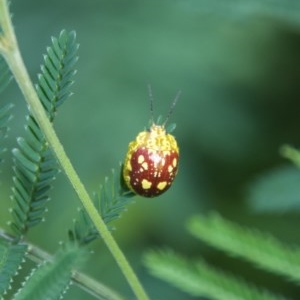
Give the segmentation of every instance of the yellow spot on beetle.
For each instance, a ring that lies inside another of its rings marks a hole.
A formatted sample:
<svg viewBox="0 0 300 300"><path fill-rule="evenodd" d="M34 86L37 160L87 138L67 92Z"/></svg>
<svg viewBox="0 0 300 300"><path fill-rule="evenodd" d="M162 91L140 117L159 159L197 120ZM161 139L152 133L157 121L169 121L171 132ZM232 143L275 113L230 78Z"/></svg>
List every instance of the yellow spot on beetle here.
<svg viewBox="0 0 300 300"><path fill-rule="evenodd" d="M145 189L150 189L152 185L153 184L149 181L145 179L143 179L141 183L142 183L142 188Z"/></svg>
<svg viewBox="0 0 300 300"><path fill-rule="evenodd" d="M172 162L173 167L176 167L177 165L177 159L175 157Z"/></svg>
<svg viewBox="0 0 300 300"><path fill-rule="evenodd" d="M165 188L167 184L167 182L165 181L161 182L160 181L157 185L157 188L160 190L166 189Z"/></svg>
<svg viewBox="0 0 300 300"><path fill-rule="evenodd" d="M146 162L142 163L142 165L143 169L144 167L144 170L148 170L148 164L149 163Z"/></svg>
<svg viewBox="0 0 300 300"><path fill-rule="evenodd" d="M144 156L143 155L139 155L138 158L138 163L141 164L144 162Z"/></svg>

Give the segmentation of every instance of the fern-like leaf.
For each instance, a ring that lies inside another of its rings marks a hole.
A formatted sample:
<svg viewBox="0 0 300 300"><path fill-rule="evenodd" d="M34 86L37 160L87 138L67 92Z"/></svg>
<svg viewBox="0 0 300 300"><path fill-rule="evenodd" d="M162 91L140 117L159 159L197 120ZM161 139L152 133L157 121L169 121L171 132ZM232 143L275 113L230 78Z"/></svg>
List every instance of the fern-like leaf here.
<svg viewBox="0 0 300 300"><path fill-rule="evenodd" d="M45 205L49 199L48 192L51 187L51 183L58 171L56 161L40 128L33 116L29 115L27 119L27 124L25 128L25 136L18 138L18 148L13 149L14 161L15 164L14 169L15 176L13 180L14 184L13 189L13 198L15 205L12 210L13 221L10 225L18 237L25 234L28 229L40 223L46 210ZM62 31L59 38L52 38L52 46L47 48L47 55L44 56L44 64L41 68L42 72L38 77L37 93L52 123L58 107L71 95L70 86L73 82L72 79L75 74L74 64L77 60L77 53L78 45L75 41L76 36L74 32L67 33L66 31Z"/></svg>
<svg viewBox="0 0 300 300"><path fill-rule="evenodd" d="M13 276L17 274L21 264L23 261L28 247L24 244L12 244L4 240L0 240L0 295L4 294L10 286Z"/></svg>
<svg viewBox="0 0 300 300"><path fill-rule="evenodd" d="M135 194L130 191L124 185L121 177L115 173L115 170L112 170L110 177L106 177L103 185L100 186L99 193L94 195L94 204L106 224L110 223L117 219L121 216L122 212L126 211L128 205L133 201L133 197ZM79 219L74 221L74 229L69 232L70 239L78 241L81 244L86 244L94 240L99 237L99 233L94 226L86 212L83 208L79 209ZM119 171L122 175L122 166ZM110 229L114 229L111 226Z"/></svg>
<svg viewBox="0 0 300 300"><path fill-rule="evenodd" d="M12 104L7 104L0 108L0 142L3 142L4 139L7 135L8 128L7 126L8 122L12 117L10 113L11 110L13 106ZM6 149L5 147L1 145L0 148L0 161L1 163L3 159L2 156Z"/></svg>
<svg viewBox="0 0 300 300"><path fill-rule="evenodd" d="M24 282L23 286L15 296L13 300L42 300L40 299L55 300L60 299L66 290L70 283L71 276L74 269L80 267L87 255L85 248L79 248L74 245L68 245L55 256L53 262L48 262L44 263L31 273L26 282Z"/></svg>
<svg viewBox="0 0 300 300"><path fill-rule="evenodd" d="M74 83L73 78L76 73L74 66L78 59L77 53L79 45L76 42L76 35L74 31L67 33L64 29L60 34L59 38L52 38L52 46L47 48L47 55L44 56L44 65L41 67L42 73L38 76L39 82L36 88L40 99L52 122L58 107L67 99L72 95L69 87Z"/></svg>
<svg viewBox="0 0 300 300"><path fill-rule="evenodd" d="M242 227L232 222L225 220L217 214L214 213L207 216L196 216L190 219L188 223L188 229L193 235L206 243L210 245L226 252L231 255L240 257L248 261L265 270L285 276L290 279L299 283L300 283L300 247L290 247L282 243L271 235L254 230Z"/></svg>
<svg viewBox="0 0 300 300"><path fill-rule="evenodd" d="M145 264L153 275L163 280L185 292L193 296L200 296L215 300L272 300L287 299L282 297L274 295L267 291L259 289L256 287L247 283L246 282L231 275L223 272L212 267L202 260L190 261L170 250L166 250L164 251L150 251L145 256Z"/></svg>
<svg viewBox="0 0 300 300"><path fill-rule="evenodd" d="M7 87L10 82L12 78L11 72L10 71L3 57L0 54L0 93Z"/></svg>

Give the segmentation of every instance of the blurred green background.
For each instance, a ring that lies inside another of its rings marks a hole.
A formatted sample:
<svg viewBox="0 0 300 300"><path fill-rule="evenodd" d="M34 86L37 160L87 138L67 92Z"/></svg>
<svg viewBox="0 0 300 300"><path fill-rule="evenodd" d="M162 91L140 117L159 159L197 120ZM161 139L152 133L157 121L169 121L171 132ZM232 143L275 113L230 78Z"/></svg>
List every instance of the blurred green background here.
<svg viewBox="0 0 300 300"><path fill-rule="evenodd" d="M147 82L151 83L154 95L156 115L165 115L178 89L183 92L170 121L178 124L174 133L180 146L181 157L179 174L170 190L159 198L151 199L136 198L136 202L115 225L117 229L114 235L137 272L150 295L154 299L192 299L148 275L141 262L144 251L150 248L168 246L187 256L204 256L209 262L255 283L297 299L300 290L280 278L261 272L247 264L227 257L200 244L186 233L185 222L193 214L216 210L226 217L241 223L269 231L284 241L300 244L298 212L294 208L293 213L278 207L286 200L284 192L276 204L271 201L278 193L278 183L268 186L269 194L255 196L257 179L282 168L293 178L299 176L279 154L279 147L285 143L300 145L300 101L300 4L296 1L155 1L35 0L20 1L12 0L11 5L15 27L25 62L34 82L42 62L42 56L52 36L57 36L62 29L75 30L80 44L78 68L73 97L62 106L55 123L58 135L81 178L90 192L96 191L106 175L123 160L128 144L148 123L150 117ZM63 174L59 174L52 191L45 222L30 232L28 239L52 253L57 249L59 241L65 240L79 204L77 197ZM101 240L91 246L94 252L84 271L133 299L131 291ZM14 83L1 96L15 104L14 115L8 140L10 147L16 147L16 137L22 135L27 109L21 94ZM12 172L10 151L8 151L1 177L2 198L0 210L1 226L6 228ZM94 299L73 286L64 299ZM299 209L300 193L297 179L293 186L294 198L292 205ZM267 210L262 208L260 200L266 201Z"/></svg>

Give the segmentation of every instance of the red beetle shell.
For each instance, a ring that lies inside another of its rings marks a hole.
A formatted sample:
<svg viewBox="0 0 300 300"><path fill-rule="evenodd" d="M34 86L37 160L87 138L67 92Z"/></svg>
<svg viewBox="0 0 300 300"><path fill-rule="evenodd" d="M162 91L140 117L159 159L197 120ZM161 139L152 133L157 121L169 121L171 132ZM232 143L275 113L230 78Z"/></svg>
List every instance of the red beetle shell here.
<svg viewBox="0 0 300 300"><path fill-rule="evenodd" d="M166 192L173 182L178 170L179 150L175 138L171 135L166 133L164 127L153 124L149 131L140 132L136 139L130 143L127 155L125 159L123 173L124 179L128 187L137 194L146 197L154 197Z"/></svg>

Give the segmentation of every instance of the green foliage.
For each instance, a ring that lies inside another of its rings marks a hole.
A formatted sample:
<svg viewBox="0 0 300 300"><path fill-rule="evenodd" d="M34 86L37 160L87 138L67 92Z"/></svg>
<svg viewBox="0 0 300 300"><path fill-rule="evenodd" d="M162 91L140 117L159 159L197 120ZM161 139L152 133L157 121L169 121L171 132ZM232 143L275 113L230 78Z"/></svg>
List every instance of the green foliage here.
<svg viewBox="0 0 300 300"><path fill-rule="evenodd" d="M10 112L13 106L12 104L8 104L3 106L2 107L0 110L0 140L1 144L0 149L0 162L4 159L1 157L6 150L7 149L3 146L2 145L3 141L7 134L8 127L7 126L8 121L10 120L12 116L11 116Z"/></svg>
<svg viewBox="0 0 300 300"><path fill-rule="evenodd" d="M57 165L56 160L49 148L43 133L34 117L30 114L27 118L27 123L25 127L25 136L17 138L18 148L12 150L14 158L14 176L13 198L15 205L11 211L14 219L11 226L18 238L13 240L20 243L20 238L26 233L28 229L40 223L43 218L46 203L49 199L48 192L51 187L51 183L57 173ZM77 60L78 45L75 40L76 36L74 32L62 31L59 38L52 38L52 46L47 48L47 53L44 57L44 64L41 68L41 73L38 77L38 82L36 90L40 100L51 122L53 122L58 108L65 100L71 96L70 88L75 74L74 65ZM78 247L78 243L72 243L63 249L49 262L49 256L36 247L34 253L30 252L29 256L43 262L28 278L21 289L15 295L14 299L60 299L71 280L73 269L76 269L88 254L84 247ZM95 202L103 215L106 222L110 222L118 218L125 207L131 200L133 194L124 187L113 171L112 177L105 180L105 184L100 187L99 195L95 195ZM76 242L81 238L80 242L85 244L99 235L88 218L85 212L81 211L80 215L83 219L83 230L80 222L77 223ZM83 288L88 289L86 285L90 284L100 294L106 294L109 299L121 299L104 286L91 281L87 276L76 276L84 281ZM15 265L3 264L3 290L7 289L13 268L19 267L19 260L15 259ZM5 127L10 106L6 106L0 112L0 128L5 136ZM20 256L17 248L14 255L18 258L24 258L25 252ZM3 260L6 264L4 253Z"/></svg>
<svg viewBox="0 0 300 300"><path fill-rule="evenodd" d="M215 213L205 216L195 216L190 219L187 226L189 231L196 237L208 244L220 250L226 251L229 255L240 257L271 273L282 275L298 283L300 282L300 248L287 246L268 234L242 227L229 221L225 220ZM252 299L287 299L256 287L210 266L201 259L188 260L172 251L169 250L165 251L151 251L145 254L145 263L152 274L166 281L193 296L205 296L215 300Z"/></svg>
<svg viewBox="0 0 300 300"><path fill-rule="evenodd" d="M27 245L23 244L12 244L3 240L0 240L0 295L4 294L10 286L13 276L17 274L21 264L23 262L27 249Z"/></svg>
<svg viewBox="0 0 300 300"><path fill-rule="evenodd" d="M70 87L73 83L73 78L76 73L74 66L78 59L77 53L79 45L76 42L76 35L74 31L68 33L64 29L60 34L59 38L52 38L52 46L47 48L47 54L44 58L44 64L41 68L42 73L38 77L37 93L51 121L53 121L58 107L67 99L72 95Z"/></svg>
<svg viewBox="0 0 300 300"><path fill-rule="evenodd" d="M94 204L101 216L105 223L108 224L117 219L120 218L122 212L126 211L128 206L133 200L135 194L128 190L128 189L124 184L122 174L122 165L116 174L115 170L112 170L110 177L106 177L103 185L100 185L99 192L94 194ZM99 234L95 227L88 216L86 212L83 208L79 208L79 218L74 221L74 229L69 231L69 235L71 240L75 240L81 244L86 244L94 240L99 237ZM111 226L110 229L114 229Z"/></svg>
<svg viewBox="0 0 300 300"><path fill-rule="evenodd" d="M236 278L229 274L225 273L210 266L202 260L199 259L190 261L170 250L163 251L150 251L145 256L145 263L152 274L167 282L185 292L193 296L200 296L209 297L209 299L218 300L274 300L285 299L281 297L273 295L265 290L259 289L251 285L240 279Z"/></svg>
<svg viewBox="0 0 300 300"><path fill-rule="evenodd" d="M14 180L13 194L14 206L12 210L13 221L11 226L17 236L14 241L20 243L22 236L32 227L40 223L43 218L46 203L49 199L48 192L57 172L57 165L56 160L49 148L43 133L34 117L30 114L27 118L27 123L25 127L25 136L17 138L18 148L13 149L14 165ZM78 45L75 40L75 33L62 31L59 38L52 38L52 46L47 48L47 53L44 57L44 64L41 68L42 73L38 77L38 82L36 90L40 100L51 122L53 122L58 108L65 100L71 96L70 88L75 74L74 65L77 60ZM73 247L69 246L61 251L50 264L48 255L44 255L38 248L32 256L43 262L38 269L34 270L17 294L14 299L60 299L72 276L71 270L77 268L81 258L87 256L83 247L78 248L78 243L72 243ZM111 178L106 178L105 183L100 186L99 194L95 195L95 203L106 223L117 219L130 201L133 195L123 184L113 170ZM86 212L82 210L80 212L81 222L76 222L73 240L85 244L98 237L98 233L89 219ZM0 113L0 124L4 130L7 119L8 108L4 107ZM115 294L108 289L99 285L92 283L93 287L99 290L99 294L104 293L110 296ZM9 266L4 266L3 274L11 274ZM8 275L4 278L6 286L10 279ZM77 278L83 278L86 284L93 282L84 277Z"/></svg>
<svg viewBox="0 0 300 300"><path fill-rule="evenodd" d="M40 299L56 300L61 299L70 282L72 271L80 266L87 254L84 248L79 248L74 245L67 245L55 256L53 261L44 263L31 273L26 282L23 283L24 287L20 289L13 299L16 300L42 300Z"/></svg>
<svg viewBox="0 0 300 300"><path fill-rule="evenodd" d="M0 150L0 162L3 161L1 157L4 151L5 153L6 149L6 148L2 146L3 139L6 137L8 128L7 125L8 122L11 118L10 110L11 110L13 106L12 104L8 104L4 105L2 103L0 110L0 139L1 143ZM10 71L3 57L1 55L0 57L0 93L7 87L12 78L11 72Z"/></svg>
<svg viewBox="0 0 300 300"><path fill-rule="evenodd" d="M48 192L51 187L51 183L55 177L57 170L56 161L50 150L42 132L39 126L32 115L28 115L27 124L25 128L25 138L19 137L17 140L19 148L13 149L14 161L15 165L14 170L15 173L13 191L13 198L15 205L12 210L13 221L11 226L15 233L19 236L23 235L28 229L40 223L43 219L46 203L49 199ZM42 72L38 78L37 92L50 120L53 121L58 107L71 95L70 88L73 82L72 80L75 73L74 64L77 60L77 53L78 45L75 40L76 36L74 32L67 33L66 31L62 31L58 39L52 37L52 46L47 48L47 54L44 58L44 64L41 68Z"/></svg>
<svg viewBox="0 0 300 300"><path fill-rule="evenodd" d="M122 5L113 5L102 2L91 9L80 10L84 5L79 1L74 1L74 10L64 9L67 25L79 18L87 22L80 22L75 26L82 26L79 30L87 41L92 41L90 48L85 44L83 58L84 68L78 98L89 99L85 108L93 107L92 126L96 126L100 139L89 135L101 150L91 142L88 151L96 151L100 161L108 152L119 155L119 139L114 136L113 130L120 132L121 122L135 129L141 115L139 91L135 83L141 81L140 87L144 85L143 73L157 81L165 90L180 86L188 99L192 99L191 105L184 105L178 116L180 125L183 155L188 148L188 162L181 170L182 180L187 186L178 187L179 194L174 197L171 214L169 204L158 201L157 210L164 222L146 229L146 235L143 226L135 226L137 235L163 239L172 235L181 223L181 219L191 207L199 209L216 205L220 209L240 211L232 201L229 206L224 200L230 188L239 190L238 182L244 187L244 178L237 178L243 170L247 176L272 164L272 153L266 153L284 140L290 140L293 134L283 123L290 121L290 127L299 128L298 123L281 109L290 106L297 116L291 98L297 99L298 86L291 88L292 76L296 82L299 16L300 6L297 0L214 1L162 2L141 1L138 5L132 0L130 9L124 10ZM33 225L41 220L52 179L58 171L50 151L44 151L48 144L41 143L43 136L34 119L30 116L24 138L18 138L18 149L14 150L18 194L14 195L18 199L14 209L19 218L29 207L28 215ZM230 299L249 293L253 299L259 299L262 293L252 286L210 267L201 260L187 260L171 252L158 252L156 258L149 259L150 268L160 268L159 273L174 284L192 295L222 296ZM272 269L272 260L288 257L290 261L280 267L285 272L293 262L295 270L288 271L297 274L297 257L293 260L294 251L265 234L246 230L239 230L237 235L232 234L240 227L233 224L227 232L228 223L224 220L215 227L200 221L210 238L220 242L209 240L209 244L219 249L226 245L226 253L243 257L243 251L248 250L247 256L265 255L270 251L272 258L252 262L273 273L282 273ZM67 61L60 63L64 50L64 39L59 37L48 51L37 90L52 122L59 104L68 97L73 71L64 68L73 64ZM293 193L297 194L297 171L283 171L255 181L251 188L251 202L256 209L272 211L297 207L296 195L290 202L281 200ZM132 199L119 193L120 184L112 174L104 183L94 198L94 203L107 225L117 219ZM47 6L37 5L38 1L19 2L19 12L27 11L28 15L37 17L35 22L30 16L28 26L36 26L38 22L45 23L44 16L57 16L64 4L58 2ZM72 239L85 244L97 238L98 233L82 208L73 230L70 234ZM28 53L26 64L33 65L36 43L31 43L25 32L34 32L36 41L44 39L45 30L34 31L16 24L25 40ZM81 108L75 106L70 108L84 121L74 131L77 137L88 131ZM101 109L112 111L117 122L112 122L109 114L98 114ZM78 153L84 165L85 152L78 142ZM91 178L99 172L98 167L89 170ZM38 235L43 242L50 237L43 232ZM150 225L156 221L155 217L147 213ZM30 205L23 202L24 198L35 198ZM66 70L61 73L62 81L55 71L60 68ZM278 132L290 132L289 136L277 136ZM132 39L140 41L138 52ZM273 245L262 250L265 241ZM25 234L20 224L17 234ZM96 119L101 120L105 127L96 123ZM295 50L295 61L289 50ZM144 210L137 212L137 216L145 214ZM32 185L39 181L33 193ZM60 229L53 225L52 233ZM98 88L101 83L101 102ZM257 94L254 84L260 85ZM175 242L181 243L177 233ZM278 126L268 123L273 119ZM265 299L270 299L272 295L266 294ZM251 166L245 172L244 165ZM201 197L202 191L209 197ZM283 178L286 182L279 188ZM38 165L42 157L44 164ZM238 243L243 240L244 248ZM44 26L48 31L54 28Z"/></svg>
<svg viewBox="0 0 300 300"><path fill-rule="evenodd" d="M0 58L0 93L5 89L10 82L12 78L11 72L10 71L3 57L1 55Z"/></svg>
<svg viewBox="0 0 300 300"><path fill-rule="evenodd" d="M263 233L253 229L245 228L224 219L216 213L213 213L207 216L196 216L190 219L188 223L188 229L193 235L206 243L216 248L224 251L233 256L238 256L248 261L265 270L282 275L300 284L300 247L290 247L284 244L269 234Z"/></svg>
<svg viewBox="0 0 300 300"><path fill-rule="evenodd" d="M248 190L247 201L250 207L257 212L273 212L294 211L300 209L300 202L299 200L300 188L299 184L300 180L300 170L294 166L284 166L273 170L269 171L256 178L250 185Z"/></svg>

